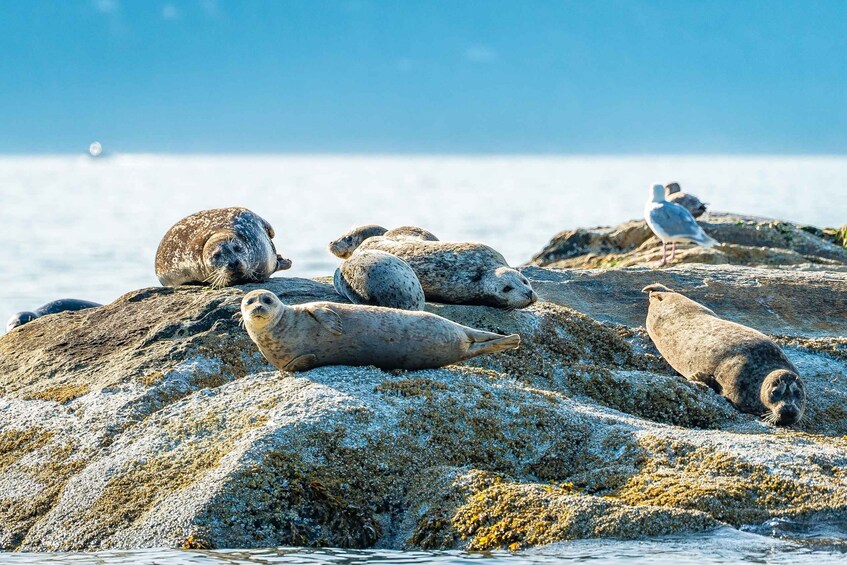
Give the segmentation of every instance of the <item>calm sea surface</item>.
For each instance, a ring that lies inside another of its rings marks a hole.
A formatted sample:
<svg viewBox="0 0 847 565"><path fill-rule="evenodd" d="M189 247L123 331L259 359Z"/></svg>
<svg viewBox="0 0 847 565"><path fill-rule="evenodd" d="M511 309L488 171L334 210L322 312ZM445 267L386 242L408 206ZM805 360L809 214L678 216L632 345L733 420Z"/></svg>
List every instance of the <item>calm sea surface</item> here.
<svg viewBox="0 0 847 565"><path fill-rule="evenodd" d="M765 157L452 157L119 156L98 160L81 157L0 157L0 323L17 310L31 309L56 298L69 297L108 302L131 290L157 284L152 268L159 239L172 224L190 213L212 207L245 206L274 224L278 251L295 262L283 276L330 275L339 262L325 249L328 242L356 224L376 223L391 227L407 224L423 226L444 240L480 240L500 250L513 265L524 263L558 231L582 226L609 225L640 216L650 182L676 180L718 210L779 218L822 226L847 224L847 158ZM516 554L488 554L280 549L211 552L153 551L82 554L1 554L0 563L151 563L172 564L267 563L431 563L454 564L482 561L498 564L525 563L731 563L741 561L793 564L847 561L844 528L784 528L779 523L743 532L727 529L700 536L642 541L579 541Z"/></svg>
<svg viewBox="0 0 847 565"><path fill-rule="evenodd" d="M499 249L513 265L524 263L559 230L614 223L641 216L649 182L675 180L717 209L788 219L823 226L847 224L847 158L725 157L515 157L196 156L118 155L96 161L84 156L44 157L0 157L0 317L4 320L15 311L34 308L53 299L67 296L108 303L129 290L157 284L152 266L160 237L179 219L196 211L214 207L247 206L274 225L278 250L295 264L284 276L331 275L339 261L326 250L327 243L356 224L375 223L391 227L406 224L423 226L445 240L477 240Z"/></svg>
<svg viewBox="0 0 847 565"><path fill-rule="evenodd" d="M405 551L374 550L360 551L334 549L311 550L299 548L279 548L256 550L183 551L171 550L118 551L90 553L41 554L0 554L0 562L21 565L40 563L68 565L127 565L131 564L168 565L250 565L257 564L324 565L393 564L416 565L422 564L459 565L474 563L479 565L556 564L586 563L640 565L696 565L746 563L801 565L847 562L847 541L842 533L818 526L814 531L803 531L803 541L783 539L725 528L707 534L634 541L608 540L584 540L558 544L516 553L499 552L487 553ZM765 527L764 535L772 531L770 527Z"/></svg>

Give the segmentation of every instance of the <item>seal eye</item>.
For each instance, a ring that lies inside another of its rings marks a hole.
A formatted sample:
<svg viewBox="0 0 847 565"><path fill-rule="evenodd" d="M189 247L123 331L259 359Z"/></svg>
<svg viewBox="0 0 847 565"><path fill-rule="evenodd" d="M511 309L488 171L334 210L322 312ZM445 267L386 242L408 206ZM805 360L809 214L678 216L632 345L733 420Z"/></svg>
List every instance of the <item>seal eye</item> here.
<svg viewBox="0 0 847 565"><path fill-rule="evenodd" d="M272 301L270 297L266 295L267 296L263 296L261 300L263 304L270 305L272 304Z"/></svg>
<svg viewBox="0 0 847 565"><path fill-rule="evenodd" d="M243 251L243 247L239 244L234 244L232 248L232 250L236 253L240 253Z"/></svg>
<svg viewBox="0 0 847 565"><path fill-rule="evenodd" d="M513 290L515 288L513 287L509 285L508 285L503 288L503 292L509 292Z"/></svg>

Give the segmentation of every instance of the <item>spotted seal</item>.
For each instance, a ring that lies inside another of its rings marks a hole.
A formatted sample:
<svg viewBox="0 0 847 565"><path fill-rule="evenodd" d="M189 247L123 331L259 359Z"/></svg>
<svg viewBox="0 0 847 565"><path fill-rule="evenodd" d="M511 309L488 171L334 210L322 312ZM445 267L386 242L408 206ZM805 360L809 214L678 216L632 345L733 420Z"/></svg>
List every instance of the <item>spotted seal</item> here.
<svg viewBox="0 0 847 565"><path fill-rule="evenodd" d="M430 241L438 241L437 237L425 229L414 226L403 226L389 230L379 225L370 224L357 227L344 234L329 244L329 251L338 257L346 259L368 238L380 236L392 239L420 239Z"/></svg>
<svg viewBox="0 0 847 565"><path fill-rule="evenodd" d="M281 371L303 371L326 365L373 365L380 368L414 370L440 367L482 355L517 348L520 344L520 336L516 334L506 336L469 328L428 312L402 310L373 306L315 302L291 306L283 304L275 294L267 290L254 290L243 297L241 311L245 328L265 358Z"/></svg>
<svg viewBox="0 0 847 565"><path fill-rule="evenodd" d="M386 252L375 250L357 250L334 272L334 286L337 292L355 304L362 304L410 310L423 310L425 305L424 292L416 275L409 265L400 258Z"/></svg>
<svg viewBox="0 0 847 565"><path fill-rule="evenodd" d="M642 290L649 295L649 306L646 324L648 334L662 355L673 368L689 380L705 384L726 398L740 411L760 415L767 421L780 425L791 425L803 418L806 402L805 388L796 368L777 345L765 335L751 328L719 318L713 311L686 297L659 284L652 284Z"/></svg>
<svg viewBox="0 0 847 565"><path fill-rule="evenodd" d="M395 255L408 263L419 279L427 301L472 305L485 305L505 309L525 308L535 302L538 298L529 281L518 271L510 267L503 256L489 246L479 243L460 243L428 240L410 237L396 239L383 236L366 238L357 249L362 250L379 250Z"/></svg>
<svg viewBox="0 0 847 565"><path fill-rule="evenodd" d="M273 243L274 231L269 223L248 209L234 207L201 211L186 217L170 228L161 241L156 254L155 270L158 280L165 286L176 286L190 284L208 284L217 288L252 282L262 282L268 279L274 272L290 268L292 262L277 254Z"/></svg>
<svg viewBox="0 0 847 565"><path fill-rule="evenodd" d="M42 316L67 311L77 311L101 306L101 304L84 300L66 298L52 301L40 307L33 311L24 311L14 314L8 321L6 327L7 332L12 330Z"/></svg>

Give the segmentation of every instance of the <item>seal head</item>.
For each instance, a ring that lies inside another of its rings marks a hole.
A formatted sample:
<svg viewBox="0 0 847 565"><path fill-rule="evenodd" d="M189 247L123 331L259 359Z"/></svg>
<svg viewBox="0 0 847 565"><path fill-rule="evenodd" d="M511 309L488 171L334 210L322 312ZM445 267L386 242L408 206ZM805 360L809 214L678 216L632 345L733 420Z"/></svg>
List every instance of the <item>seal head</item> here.
<svg viewBox="0 0 847 565"><path fill-rule="evenodd" d="M509 267L499 267L482 278L481 282L484 294L491 300L489 305L509 310L525 308L536 302L538 298L537 294L533 289L528 279L518 271Z"/></svg>
<svg viewBox="0 0 847 565"><path fill-rule="evenodd" d="M331 242L328 247L330 252L337 257L345 259L349 258L364 240L370 237L383 236L388 230L381 226L372 224L357 227L339 237Z"/></svg>
<svg viewBox="0 0 847 565"><path fill-rule="evenodd" d="M763 420L782 426L792 425L802 420L805 412L806 399L805 388L802 381L796 373L786 369L777 369L768 374L763 383L760 392L760 399L762 403L768 410L763 416Z"/></svg>
<svg viewBox="0 0 847 565"><path fill-rule="evenodd" d="M15 328L23 325L39 317L33 312L27 311L23 311L15 314L9 319L6 325L6 331L8 332Z"/></svg>
<svg viewBox="0 0 847 565"><path fill-rule="evenodd" d="M277 322L286 307L275 294L269 291L260 289L252 291L245 296L241 304L241 310L242 316L245 321L249 321L251 325L257 329L263 329Z"/></svg>

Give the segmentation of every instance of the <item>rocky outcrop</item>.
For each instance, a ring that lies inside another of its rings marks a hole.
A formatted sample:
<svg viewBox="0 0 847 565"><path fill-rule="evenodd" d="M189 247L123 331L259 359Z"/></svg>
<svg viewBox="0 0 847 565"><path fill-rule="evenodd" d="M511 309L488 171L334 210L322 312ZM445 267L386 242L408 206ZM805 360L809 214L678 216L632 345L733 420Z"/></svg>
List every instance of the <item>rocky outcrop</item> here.
<svg viewBox="0 0 847 565"><path fill-rule="evenodd" d="M825 230L774 220L719 213L708 213L698 220L706 233L721 243L710 250L691 245L679 246L674 264L699 263L716 265L723 264L754 266L771 266L813 264L839 268L847 268L847 250L844 246L845 230ZM661 244L643 220L627 222L613 228L580 229L562 232L554 237L547 246L532 258L530 265L546 267L575 268L615 268L652 265L661 259Z"/></svg>
<svg viewBox="0 0 847 565"><path fill-rule="evenodd" d="M53 550L181 546L197 548L303 545L508 549L582 537L630 537L702 530L720 524L757 524L776 516L847 519L847 344L844 339L846 274L683 265L667 270L578 271L524 270L545 300L520 311L429 304L427 309L466 325L523 336L522 348L437 370L385 372L371 367L325 367L298 374L281 374L266 363L238 323L240 297L257 285L215 290L192 288L139 290L101 308L46 316L0 337L0 549ZM687 292L723 314L776 335L805 376L810 402L807 419L795 430L776 429L737 411L710 389L684 381L663 362L641 328L647 303L639 288L656 280ZM289 303L341 299L326 282L276 277L264 285Z"/></svg>

